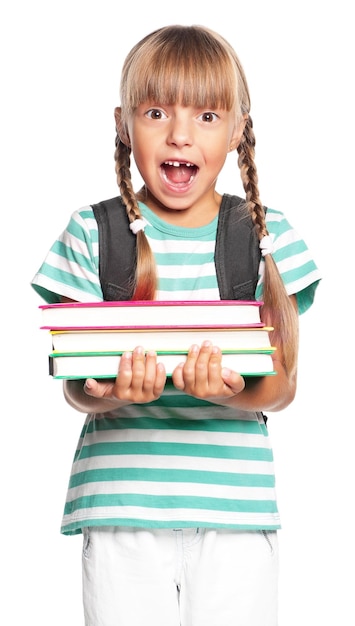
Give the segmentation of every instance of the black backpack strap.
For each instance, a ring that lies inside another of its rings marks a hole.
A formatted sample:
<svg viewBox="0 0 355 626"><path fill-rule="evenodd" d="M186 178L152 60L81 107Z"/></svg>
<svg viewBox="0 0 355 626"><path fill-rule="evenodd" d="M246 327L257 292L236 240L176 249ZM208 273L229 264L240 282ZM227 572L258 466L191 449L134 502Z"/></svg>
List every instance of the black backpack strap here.
<svg viewBox="0 0 355 626"><path fill-rule="evenodd" d="M259 243L252 220L246 209L244 199L226 194L222 198L218 221L215 252L215 263L217 278L221 299L254 300L260 260ZM132 283L134 277L136 261L136 237L130 229L126 209L120 196L92 205L93 211L98 225L99 239L99 273L103 294L105 300L130 300L133 294Z"/></svg>
<svg viewBox="0 0 355 626"><path fill-rule="evenodd" d="M246 208L245 200L236 196L225 194L222 199L219 215L217 231L215 254L215 265L221 299L254 300L256 287L258 279L258 273L261 255L258 238L251 218Z"/></svg>
<svg viewBox="0 0 355 626"><path fill-rule="evenodd" d="M120 196L92 205L93 211L98 225L99 241L99 274L104 300L130 300L133 294L132 282L134 277L136 261L136 237L129 228L129 222L125 206Z"/></svg>

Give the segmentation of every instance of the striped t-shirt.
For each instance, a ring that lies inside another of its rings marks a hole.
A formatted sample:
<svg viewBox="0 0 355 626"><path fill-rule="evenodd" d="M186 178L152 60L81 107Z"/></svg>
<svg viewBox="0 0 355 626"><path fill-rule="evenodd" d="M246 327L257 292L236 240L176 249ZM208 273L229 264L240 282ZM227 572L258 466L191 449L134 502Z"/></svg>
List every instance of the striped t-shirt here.
<svg viewBox="0 0 355 626"><path fill-rule="evenodd" d="M105 414L88 414L81 433L72 468L62 526L63 534L77 534L85 526L119 525L158 528L207 527L245 529L277 529L280 525L276 499L272 449L262 414L232 409L196 399L176 390L169 379L164 392L157 401L146 404L133 404ZM143 204L140 208L147 223L145 230L156 259L159 283L158 300L211 300L219 298L214 259L217 219L200 228L185 228L165 223ZM82 302L103 300L98 271L98 229L91 207L85 207L72 215L67 227L52 247L31 284L47 302L59 302L61 295ZM304 242L279 211L267 210L267 226L274 245L273 256L279 268L289 294L297 294L300 313L306 311L312 303L320 275ZM260 299L262 295L263 259L255 298Z"/></svg>

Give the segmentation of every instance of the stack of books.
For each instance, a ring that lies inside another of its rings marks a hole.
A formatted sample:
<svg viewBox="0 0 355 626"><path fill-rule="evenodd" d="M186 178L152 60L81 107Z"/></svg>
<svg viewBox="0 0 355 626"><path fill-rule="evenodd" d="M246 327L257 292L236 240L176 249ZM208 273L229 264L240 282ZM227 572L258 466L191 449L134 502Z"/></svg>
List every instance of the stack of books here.
<svg viewBox="0 0 355 626"><path fill-rule="evenodd" d="M51 340L51 351L49 355L49 374L58 379L111 378L117 375L120 358L123 352L132 351L139 345L146 351L155 351L159 362L164 363L167 375L171 376L175 367L185 359L190 347L194 344L201 345L204 340L209 340L222 350L222 366L229 368L245 376L263 376L275 374L272 358L275 348L270 343L269 333L272 329L261 322L260 309L262 301L218 301L108 301L97 303L66 303L41 305L42 329L49 331Z"/></svg>

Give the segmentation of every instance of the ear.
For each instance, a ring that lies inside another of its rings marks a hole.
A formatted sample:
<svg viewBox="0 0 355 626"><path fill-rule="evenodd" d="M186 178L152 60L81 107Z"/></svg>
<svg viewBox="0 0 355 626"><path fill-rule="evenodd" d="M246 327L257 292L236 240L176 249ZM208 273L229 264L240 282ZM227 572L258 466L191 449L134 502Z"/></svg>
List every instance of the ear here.
<svg viewBox="0 0 355 626"><path fill-rule="evenodd" d="M125 145L129 147L130 145L130 140L126 126L122 119L122 116L121 107L116 107L114 111L114 114L116 126L116 130L118 134L120 139Z"/></svg>
<svg viewBox="0 0 355 626"><path fill-rule="evenodd" d="M229 147L229 152L233 151L234 150L239 146L245 127L248 118L248 114L244 114L244 115L241 121L237 122L236 122L230 142Z"/></svg>

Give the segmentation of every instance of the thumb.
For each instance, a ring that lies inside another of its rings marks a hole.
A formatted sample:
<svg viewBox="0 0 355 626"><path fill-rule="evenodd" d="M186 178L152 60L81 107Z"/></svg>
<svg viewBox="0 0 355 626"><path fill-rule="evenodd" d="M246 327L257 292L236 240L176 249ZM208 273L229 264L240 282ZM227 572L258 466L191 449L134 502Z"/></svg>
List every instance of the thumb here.
<svg viewBox="0 0 355 626"><path fill-rule="evenodd" d="M230 387L234 394L240 393L245 387L245 381L243 377L239 374L227 368L222 368L221 375L224 382L228 387Z"/></svg>

